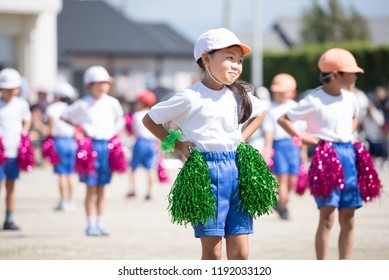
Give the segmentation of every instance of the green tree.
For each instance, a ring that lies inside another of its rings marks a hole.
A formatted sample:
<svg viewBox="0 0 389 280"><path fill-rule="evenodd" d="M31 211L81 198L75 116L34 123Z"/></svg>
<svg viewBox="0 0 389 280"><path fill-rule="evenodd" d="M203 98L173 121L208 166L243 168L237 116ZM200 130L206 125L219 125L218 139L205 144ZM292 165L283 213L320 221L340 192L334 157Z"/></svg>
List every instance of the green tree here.
<svg viewBox="0 0 389 280"><path fill-rule="evenodd" d="M370 33L366 19L361 15L351 6L349 15L347 15L337 0L328 0L328 7L323 7L315 0L311 8L304 12L302 18L303 27L302 30L302 38L305 43L316 43L339 42L358 40L365 41L369 40L370 36Z"/></svg>

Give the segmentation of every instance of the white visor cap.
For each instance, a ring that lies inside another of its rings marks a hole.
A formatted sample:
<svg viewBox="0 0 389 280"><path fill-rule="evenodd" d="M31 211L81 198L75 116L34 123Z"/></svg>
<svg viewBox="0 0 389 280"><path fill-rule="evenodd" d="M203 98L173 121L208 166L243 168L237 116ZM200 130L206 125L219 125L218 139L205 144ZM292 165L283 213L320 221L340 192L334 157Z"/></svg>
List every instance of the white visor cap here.
<svg viewBox="0 0 389 280"><path fill-rule="evenodd" d="M196 42L194 48L194 57L196 61L201 57L204 52L209 52L215 50L221 49L235 45L242 47L243 54L247 54L251 52L251 49L246 45L241 43L241 42L233 32L228 29L224 28L219 28L217 29L212 29L207 31L200 36Z"/></svg>
<svg viewBox="0 0 389 280"><path fill-rule="evenodd" d="M76 95L75 89L68 83L64 82L55 86L55 87L53 90L53 95L56 97L74 99Z"/></svg>
<svg viewBox="0 0 389 280"><path fill-rule="evenodd" d="M0 89L12 89L20 87L22 83L21 77L18 71L12 68L5 68L1 71L0 72Z"/></svg>
<svg viewBox="0 0 389 280"><path fill-rule="evenodd" d="M107 71L104 67L100 66L92 66L85 71L84 76L84 84L87 85L98 82L110 82L113 80L112 79Z"/></svg>

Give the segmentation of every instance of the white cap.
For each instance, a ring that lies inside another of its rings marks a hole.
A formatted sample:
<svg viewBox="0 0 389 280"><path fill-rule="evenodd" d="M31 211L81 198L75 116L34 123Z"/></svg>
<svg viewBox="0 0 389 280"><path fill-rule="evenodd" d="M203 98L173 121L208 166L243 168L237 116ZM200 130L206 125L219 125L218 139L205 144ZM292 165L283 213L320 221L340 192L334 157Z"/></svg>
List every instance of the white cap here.
<svg viewBox="0 0 389 280"><path fill-rule="evenodd" d="M92 66L85 71L84 76L84 84L87 85L91 83L98 82L111 82L112 79L107 71L104 67L100 66Z"/></svg>
<svg viewBox="0 0 389 280"><path fill-rule="evenodd" d="M69 83L63 82L59 84L55 86L55 87L53 90L53 95L56 97L74 99L76 94L74 89Z"/></svg>
<svg viewBox="0 0 389 280"><path fill-rule="evenodd" d="M209 52L213 50L216 50L236 45L240 46L242 48L243 54L251 53L251 49L248 46L241 43L234 33L229 30L225 28L219 28L217 29L213 29L209 30L201 35L198 39L194 47L194 57L196 61L201 57L204 52Z"/></svg>
<svg viewBox="0 0 389 280"><path fill-rule="evenodd" d="M12 89L20 87L22 82L21 77L18 71L14 69L10 68L5 68L1 71L0 72L0 89Z"/></svg>

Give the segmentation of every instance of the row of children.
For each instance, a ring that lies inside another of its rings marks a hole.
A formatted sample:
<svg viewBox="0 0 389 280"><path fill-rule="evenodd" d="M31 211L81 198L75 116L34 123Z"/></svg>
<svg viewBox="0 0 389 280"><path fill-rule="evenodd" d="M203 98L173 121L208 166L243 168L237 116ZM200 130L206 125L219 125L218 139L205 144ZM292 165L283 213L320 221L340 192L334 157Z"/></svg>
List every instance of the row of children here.
<svg viewBox="0 0 389 280"><path fill-rule="evenodd" d="M108 94L112 80L106 69L100 66L92 66L84 72L84 83L90 94L73 102L75 95L75 89L68 83L60 83L53 89L54 101L47 107L46 112L49 136L42 144L43 157L53 164L55 173L58 177L60 200L54 210L71 210L75 208L73 174L77 171L80 176L80 181L86 184L87 188L85 200L85 207L88 224L86 231L87 236L104 235L109 235L103 220L105 202L104 195L105 185L109 184L114 171L122 172L128 168L124 158L124 148L116 135L124 128L123 109L118 100ZM21 77L17 70L7 67L0 72L0 89L2 93L0 103L0 150L1 154L0 183L5 180L6 192L6 217L3 226L3 230L20 230L19 226L14 222L13 215L15 208L15 182L19 177L21 167L22 155L26 153L21 141L23 136L28 139L28 132L31 127L31 113L26 101L18 96L21 84ZM144 130L139 124L139 115L156 102L156 96L150 91L146 91L139 95L137 111L134 116L134 125L133 129L139 137L130 164L132 173L142 163L149 171L155 153L147 154L155 150L156 142L155 137L144 136ZM28 172L34 164L34 154L30 159ZM150 194L152 182L150 180L148 198ZM33 152L31 142L29 142L30 153ZM140 141L147 138L151 141ZM143 145L139 150L138 145ZM133 180L134 186L137 181ZM146 153L145 158L142 153Z"/></svg>
<svg viewBox="0 0 389 280"><path fill-rule="evenodd" d="M203 79L165 101L158 103L143 113L142 123L161 143L164 151L176 151L187 159L176 180L169 195L169 210L175 223L193 225L195 236L201 240L202 259L222 259L222 239L226 240L227 259L247 259L249 254L249 234L253 234L253 218L270 213L274 206L283 218L287 216L285 189L289 188L298 166L284 156L289 154L291 146L317 145L310 169L310 188L319 209L319 223L315 239L317 259L327 258L329 233L333 224L335 209L339 210L341 233L339 239L339 259L351 258L354 229L354 211L361 206L363 200L368 201L379 195L381 185L364 147L353 144L357 120L358 106L354 95L347 90L355 85L356 73L363 72L350 52L343 49L331 49L323 54L318 63L323 85L298 103L287 102L279 108L270 111L268 123L273 123L273 129L264 127L269 134L279 124L284 131L279 130L279 134L272 133L272 139L265 145L269 151L271 145L278 156L273 157L274 171L279 181L277 182L259 153L245 142L260 128L265 116L265 104L253 95L252 87L238 79L242 72L243 56L252 50L244 44L228 28L211 29L201 35L194 46L194 59L204 72ZM88 220L87 235L107 235L102 219L104 211L104 185L110 182L111 176L108 147L109 140L115 135L119 126L118 119L124 114L117 100L107 95L111 79L105 69L93 67L86 71L84 81L91 94L77 101L62 113L61 119L74 126L80 126L85 134L91 137L96 158L95 167L97 172L83 175L80 179L88 185L85 203ZM273 90L280 93L291 90L282 88L286 80L294 85L290 77L284 75L279 82L275 78ZM356 157L364 159L362 166L366 171L358 174ZM181 131L167 130L163 124L174 122ZM292 123L300 120L306 123L305 133ZM291 137L287 141L283 141L285 130ZM278 102L283 104L286 99L280 94Z"/></svg>

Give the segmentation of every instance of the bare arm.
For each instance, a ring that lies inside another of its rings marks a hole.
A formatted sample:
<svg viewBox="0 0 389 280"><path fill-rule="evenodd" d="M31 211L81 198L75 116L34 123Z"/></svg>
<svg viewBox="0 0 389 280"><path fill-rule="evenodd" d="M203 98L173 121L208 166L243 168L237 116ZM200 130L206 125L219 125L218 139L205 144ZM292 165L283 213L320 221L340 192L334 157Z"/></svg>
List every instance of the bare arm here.
<svg viewBox="0 0 389 280"><path fill-rule="evenodd" d="M142 120L144 126L154 135L160 140L163 141L165 137L169 134L163 126L162 124L157 124L150 118L148 114L146 114L144 118ZM175 146L175 150L179 152L187 159L190 155L189 147L194 147L196 146L191 142L187 141L182 142L177 140Z"/></svg>
<svg viewBox="0 0 389 280"><path fill-rule="evenodd" d="M31 128L32 122L33 121L29 120L27 121L23 121L23 131L24 131L28 132Z"/></svg>
<svg viewBox="0 0 389 280"><path fill-rule="evenodd" d="M242 142L246 142L258 128L259 128L263 121L265 116L265 113L262 113L260 116L250 119L245 127L242 132Z"/></svg>
<svg viewBox="0 0 389 280"><path fill-rule="evenodd" d="M300 132L293 127L293 123L287 118L285 114L283 114L277 121L280 126L289 134L293 137L299 135ZM317 137L307 134L302 137L303 144L311 145L315 145L318 144L319 140Z"/></svg>

